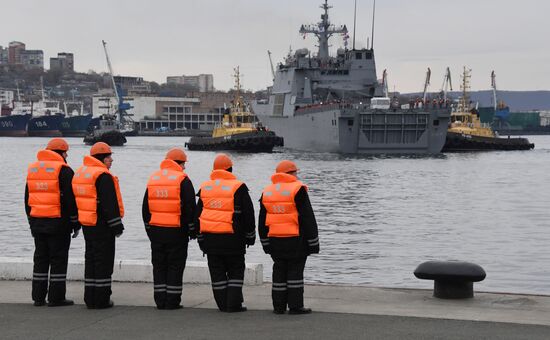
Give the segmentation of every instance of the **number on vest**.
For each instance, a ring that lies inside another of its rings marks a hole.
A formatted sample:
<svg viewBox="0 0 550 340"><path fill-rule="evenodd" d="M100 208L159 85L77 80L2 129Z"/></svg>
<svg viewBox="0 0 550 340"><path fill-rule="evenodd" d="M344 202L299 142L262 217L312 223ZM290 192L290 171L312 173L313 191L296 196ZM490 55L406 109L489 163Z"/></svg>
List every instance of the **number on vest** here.
<svg viewBox="0 0 550 340"><path fill-rule="evenodd" d="M36 182L36 190L43 191L47 191L48 189L48 183L46 182Z"/></svg>
<svg viewBox="0 0 550 340"><path fill-rule="evenodd" d="M222 202L219 200L211 200L209 203L209 207L212 208L218 208L216 209L222 208Z"/></svg>
<svg viewBox="0 0 550 340"><path fill-rule="evenodd" d="M168 198L168 189L156 189L155 192L155 196L158 198Z"/></svg>
<svg viewBox="0 0 550 340"><path fill-rule="evenodd" d="M276 213L285 213L286 211L285 206L279 205L274 205L273 208L273 212Z"/></svg>

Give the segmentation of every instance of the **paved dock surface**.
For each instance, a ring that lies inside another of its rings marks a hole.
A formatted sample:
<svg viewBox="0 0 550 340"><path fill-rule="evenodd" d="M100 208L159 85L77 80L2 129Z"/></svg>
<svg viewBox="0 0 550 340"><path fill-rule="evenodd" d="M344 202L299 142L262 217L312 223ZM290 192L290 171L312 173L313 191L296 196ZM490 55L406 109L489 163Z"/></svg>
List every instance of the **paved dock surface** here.
<svg viewBox="0 0 550 340"><path fill-rule="evenodd" d="M106 310L89 310L82 304L83 282L69 282L67 298L73 298L78 305L67 307L35 307L30 304L30 281L0 281L0 339L7 339L550 339L550 297L542 296L478 293L474 299L460 300L443 300L432 298L430 290L414 290L335 286L306 286L305 303L314 309L314 313L309 315L276 315L271 312L270 285L254 286L244 286L245 303L249 308L249 312L229 314L216 311L209 285L184 285L184 309L172 311L160 311L153 308L152 284L128 283L114 283L113 292L114 308Z"/></svg>

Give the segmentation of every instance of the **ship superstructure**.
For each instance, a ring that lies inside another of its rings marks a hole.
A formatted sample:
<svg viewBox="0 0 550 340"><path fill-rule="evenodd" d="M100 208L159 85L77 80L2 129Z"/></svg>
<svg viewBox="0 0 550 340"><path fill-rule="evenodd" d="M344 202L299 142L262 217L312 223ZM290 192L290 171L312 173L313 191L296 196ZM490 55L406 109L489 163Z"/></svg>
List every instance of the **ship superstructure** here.
<svg viewBox="0 0 550 340"><path fill-rule="evenodd" d="M315 35L318 41L318 50L316 55L305 49L300 49L293 53L289 53L284 62L276 67L273 85L267 103L255 103L253 109L262 121L285 140L285 147L306 150L351 153L439 153L444 143L450 109L445 107L402 108L392 100L391 107L384 109L371 107L371 98L384 96L383 86L377 79L373 45L360 49L347 49L348 32L346 26L335 26L330 21L328 0L321 5L323 11L320 22L315 25L302 25L299 33ZM338 49L335 57L329 55L329 39L336 34L343 35L345 48Z"/></svg>

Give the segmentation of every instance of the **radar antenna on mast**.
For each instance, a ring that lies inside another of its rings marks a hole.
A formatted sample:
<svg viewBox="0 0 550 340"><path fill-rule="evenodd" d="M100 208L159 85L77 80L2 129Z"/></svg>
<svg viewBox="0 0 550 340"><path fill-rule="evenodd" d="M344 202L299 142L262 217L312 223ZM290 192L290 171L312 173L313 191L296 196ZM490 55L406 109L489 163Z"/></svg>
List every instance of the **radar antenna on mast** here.
<svg viewBox="0 0 550 340"><path fill-rule="evenodd" d="M337 27L331 24L329 20L328 10L333 7L328 5L328 0L325 0L324 4L320 5L324 12L321 16L322 21L317 24L313 25L302 25L299 32L305 36L306 34L311 33L315 35L318 39L319 44L318 57L321 59L329 59L329 48L328 41L331 36L338 33L343 34L346 38L348 31L345 25Z"/></svg>

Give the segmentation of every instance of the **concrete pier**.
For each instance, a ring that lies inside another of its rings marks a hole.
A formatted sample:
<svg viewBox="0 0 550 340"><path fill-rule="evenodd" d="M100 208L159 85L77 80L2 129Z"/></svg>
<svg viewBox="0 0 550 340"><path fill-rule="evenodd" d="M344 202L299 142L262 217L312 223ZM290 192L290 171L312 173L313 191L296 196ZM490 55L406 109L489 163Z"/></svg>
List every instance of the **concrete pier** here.
<svg viewBox="0 0 550 340"><path fill-rule="evenodd" d="M245 285L243 292L249 312L229 314L217 311L209 284L185 283L183 290L183 310L159 311L154 307L152 282L114 282L112 298L116 307L108 310L87 310L83 303L83 282L68 281L67 298L74 299L77 305L68 307L33 307L30 295L31 282L27 280L0 280L0 339L40 338L71 339L152 339L177 338L194 339L374 339L550 339L550 296L541 296L476 292L475 299L453 300L440 300L432 297L432 290L400 289L323 285L305 285L305 304L315 311L310 315L276 315L272 313L271 296L271 285L267 283Z"/></svg>

